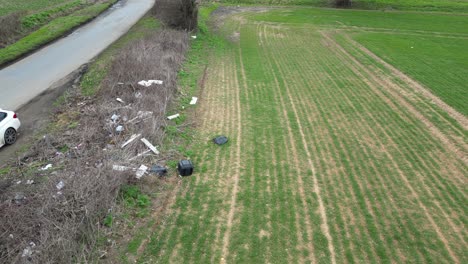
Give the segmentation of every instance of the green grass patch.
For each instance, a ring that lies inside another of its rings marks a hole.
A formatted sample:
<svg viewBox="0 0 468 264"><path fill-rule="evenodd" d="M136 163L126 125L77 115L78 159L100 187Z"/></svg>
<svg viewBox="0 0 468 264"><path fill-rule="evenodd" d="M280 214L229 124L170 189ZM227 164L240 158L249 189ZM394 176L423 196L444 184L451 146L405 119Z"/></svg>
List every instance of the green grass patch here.
<svg viewBox="0 0 468 264"><path fill-rule="evenodd" d="M68 16L56 18L36 31L21 39L19 41L0 50L0 65L14 60L25 54L34 50L62 36L74 28L92 19L108 8L108 7L117 0L112 0L111 2L90 6L80 10Z"/></svg>
<svg viewBox="0 0 468 264"><path fill-rule="evenodd" d="M444 101L468 117L468 89L465 87L468 82L468 54L465 49L468 47L468 39L463 39L423 36L402 35L371 33L362 33L354 36L355 39L383 59L423 84Z"/></svg>

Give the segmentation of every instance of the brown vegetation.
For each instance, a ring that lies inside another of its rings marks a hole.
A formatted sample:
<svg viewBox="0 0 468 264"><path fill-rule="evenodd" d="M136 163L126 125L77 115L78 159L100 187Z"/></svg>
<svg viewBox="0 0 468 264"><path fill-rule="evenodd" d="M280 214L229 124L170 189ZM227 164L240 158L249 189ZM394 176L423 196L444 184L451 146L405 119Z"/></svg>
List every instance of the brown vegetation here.
<svg viewBox="0 0 468 264"><path fill-rule="evenodd" d="M56 127L33 145L30 151L19 158L13 169L8 175L9 181L0 194L0 259L6 263L58 263L91 262L100 255L96 252L96 242L103 228L103 220L109 212L117 210L116 201L121 184L135 181L134 171L118 172L111 170L114 164L137 168L144 160L148 163L157 161L155 157L143 157L130 161L130 158L148 149L137 141L122 150L119 146L134 133L141 134L155 145L163 143L166 112L177 89L176 80L178 70L183 60L188 44L188 37L186 33L172 30L165 30L135 42L124 48L114 60L97 96L92 98L81 96L78 90L71 91L66 103L56 113ZM138 86L138 80L157 79L164 81L163 85L155 85L148 87ZM114 113L121 116L119 123L126 129L120 135L114 131L117 124L111 122L110 118ZM152 115L145 119L138 118L132 122L128 121L137 117L139 111L152 111ZM46 164L54 164L51 169L43 171L39 169ZM117 96L124 100L125 105L116 101ZM34 184L26 185L25 180L34 180ZM58 188L62 182L64 188Z"/></svg>
<svg viewBox="0 0 468 264"><path fill-rule="evenodd" d="M154 8L154 12L158 18L165 24L173 28L186 30L191 31L197 28L198 14L198 0L157 0Z"/></svg>
<svg viewBox="0 0 468 264"><path fill-rule="evenodd" d="M3 48L8 45L15 41L20 33L21 29L21 23L20 18L21 20L22 14L17 12L16 13L12 13L8 15L0 17L0 48Z"/></svg>

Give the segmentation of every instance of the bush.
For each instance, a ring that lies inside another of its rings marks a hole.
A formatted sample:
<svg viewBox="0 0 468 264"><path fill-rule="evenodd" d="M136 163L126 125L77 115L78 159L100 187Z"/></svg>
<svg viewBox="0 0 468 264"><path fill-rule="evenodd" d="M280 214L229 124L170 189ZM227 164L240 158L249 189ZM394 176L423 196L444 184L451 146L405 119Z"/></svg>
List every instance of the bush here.
<svg viewBox="0 0 468 264"><path fill-rule="evenodd" d="M198 15L198 0L157 0L154 8L154 12L157 18L163 22L167 26L177 29L181 29L191 31L197 29Z"/></svg>

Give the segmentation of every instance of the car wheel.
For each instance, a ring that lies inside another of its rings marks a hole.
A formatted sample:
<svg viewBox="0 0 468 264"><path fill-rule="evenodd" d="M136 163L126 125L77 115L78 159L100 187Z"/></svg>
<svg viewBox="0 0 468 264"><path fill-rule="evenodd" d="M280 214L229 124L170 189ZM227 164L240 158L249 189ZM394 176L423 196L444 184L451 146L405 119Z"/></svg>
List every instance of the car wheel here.
<svg viewBox="0 0 468 264"><path fill-rule="evenodd" d="M17 138L17 133L15 129L13 128L8 128L5 132L5 137L4 137L6 145L11 145L15 143Z"/></svg>

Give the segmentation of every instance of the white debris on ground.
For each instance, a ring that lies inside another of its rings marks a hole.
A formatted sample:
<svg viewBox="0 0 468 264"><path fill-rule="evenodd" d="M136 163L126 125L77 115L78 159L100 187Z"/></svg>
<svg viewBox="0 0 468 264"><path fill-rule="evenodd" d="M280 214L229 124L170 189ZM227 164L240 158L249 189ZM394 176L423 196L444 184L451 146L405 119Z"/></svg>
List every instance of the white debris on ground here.
<svg viewBox="0 0 468 264"><path fill-rule="evenodd" d="M190 105L195 105L197 103L198 99L197 97L192 97L192 99L190 103Z"/></svg>
<svg viewBox="0 0 468 264"><path fill-rule="evenodd" d="M175 115L168 116L167 119L170 120L177 118L181 115L179 114L173 114Z"/></svg>
<svg viewBox="0 0 468 264"><path fill-rule="evenodd" d="M122 116L115 114L114 113L111 117L111 119L114 123L118 122L116 121Z"/></svg>
<svg viewBox="0 0 468 264"><path fill-rule="evenodd" d="M141 136L141 134L133 134L130 139L126 141L126 142L122 144L121 148L124 148L125 147L132 142Z"/></svg>
<svg viewBox="0 0 468 264"><path fill-rule="evenodd" d="M141 165L138 169L136 173L136 178L139 179L145 174L148 168L147 166L143 165Z"/></svg>
<svg viewBox="0 0 468 264"><path fill-rule="evenodd" d="M124 131L124 127L122 125L118 125L120 126L117 126L115 130L116 130L117 133L120 133Z"/></svg>
<svg viewBox="0 0 468 264"><path fill-rule="evenodd" d="M125 104L125 101L120 98L116 98L117 101L123 104Z"/></svg>
<svg viewBox="0 0 468 264"><path fill-rule="evenodd" d="M193 40L194 39L197 39L197 36L193 35L195 36L191 36Z"/></svg>
<svg viewBox="0 0 468 264"><path fill-rule="evenodd" d="M113 165L113 170L118 171L123 171L121 172L125 171L133 169L132 168L124 166L118 165Z"/></svg>
<svg viewBox="0 0 468 264"><path fill-rule="evenodd" d="M151 151L157 155L159 155L159 152L156 147L149 142L146 138L142 138L141 140Z"/></svg>
<svg viewBox="0 0 468 264"><path fill-rule="evenodd" d="M142 86L148 87L154 84L161 85L163 84L163 81L159 80L149 80L147 81L143 80L137 83Z"/></svg>
<svg viewBox="0 0 468 264"><path fill-rule="evenodd" d="M61 191L60 190L64 187L64 182L62 181L60 181L56 186L57 190Z"/></svg>
<svg viewBox="0 0 468 264"><path fill-rule="evenodd" d="M28 185L30 185L34 183L34 180L27 180L26 183Z"/></svg>
<svg viewBox="0 0 468 264"><path fill-rule="evenodd" d="M44 171L50 169L52 166L52 164L47 164L46 166L40 169L40 171Z"/></svg>

